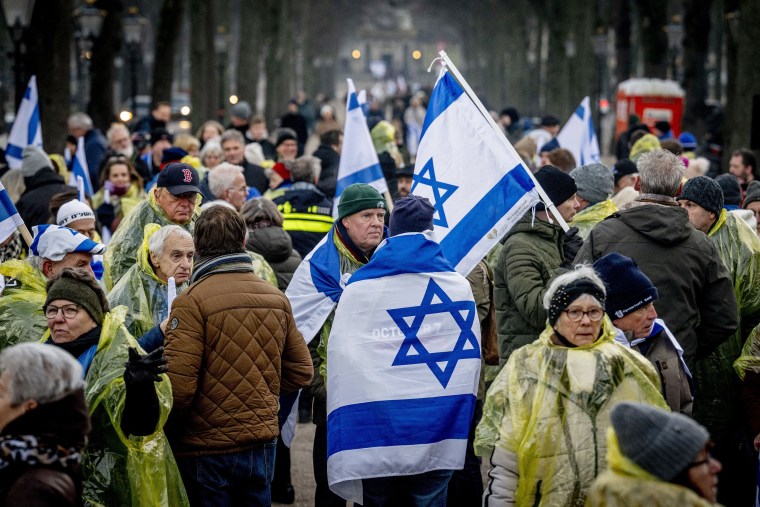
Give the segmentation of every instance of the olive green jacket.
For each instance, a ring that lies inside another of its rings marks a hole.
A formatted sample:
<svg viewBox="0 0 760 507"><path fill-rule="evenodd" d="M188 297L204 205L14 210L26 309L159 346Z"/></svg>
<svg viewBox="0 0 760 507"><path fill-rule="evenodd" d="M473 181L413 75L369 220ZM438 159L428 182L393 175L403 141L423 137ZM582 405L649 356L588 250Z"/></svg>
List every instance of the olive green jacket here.
<svg viewBox="0 0 760 507"><path fill-rule="evenodd" d="M500 365L504 365L513 351L536 340L546 326L547 315L543 305L543 298L549 281L566 270L560 267L564 259L563 247L564 232L558 225L545 222L533 217L532 212L528 211L507 234L504 244L494 268L494 297L498 335L500 359Z"/></svg>

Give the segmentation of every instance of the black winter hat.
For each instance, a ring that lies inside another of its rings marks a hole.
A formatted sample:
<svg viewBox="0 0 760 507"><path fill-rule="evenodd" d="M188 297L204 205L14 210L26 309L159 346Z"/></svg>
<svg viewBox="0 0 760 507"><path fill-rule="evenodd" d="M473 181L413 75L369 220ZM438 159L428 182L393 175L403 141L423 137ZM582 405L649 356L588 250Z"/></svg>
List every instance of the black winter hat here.
<svg viewBox="0 0 760 507"><path fill-rule="evenodd" d="M724 205L733 205L738 207L741 203L742 195L741 187L737 177L732 174L726 173L727 174L722 174L716 177L715 180L720 186L723 192L724 201Z"/></svg>
<svg viewBox="0 0 760 507"><path fill-rule="evenodd" d="M427 198L412 195L398 199L394 204L394 207L390 217L390 236L395 236L403 233L412 232L422 232L426 230L432 230L434 226L433 221L435 210Z"/></svg>
<svg viewBox="0 0 760 507"><path fill-rule="evenodd" d="M555 166L545 165L533 175L544 190L554 205L556 206L560 205L577 193L577 187L575 181L569 174L565 173ZM543 204L539 203L541 206L536 209L542 209Z"/></svg>
<svg viewBox="0 0 760 507"><path fill-rule="evenodd" d="M723 210L724 199L723 192L720 185L714 180L705 176L698 176L687 181L683 188L682 193L675 199L680 200L688 200L694 202L706 210L717 215Z"/></svg>
<svg viewBox="0 0 760 507"><path fill-rule="evenodd" d="M742 205L742 209L746 209L748 204L753 202L760 201L760 181L754 180L747 185L744 201Z"/></svg>
<svg viewBox="0 0 760 507"><path fill-rule="evenodd" d="M628 175L637 173L637 169L636 164L629 159L623 159L616 162L612 169L614 177L614 184L617 184L619 180L623 177Z"/></svg>
<svg viewBox="0 0 760 507"><path fill-rule="evenodd" d="M622 318L636 310L658 299L658 291L646 275L641 271L633 260L618 253L613 252L602 257L593 264L593 268L604 282L607 290L607 297L605 309L610 318L614 320Z"/></svg>

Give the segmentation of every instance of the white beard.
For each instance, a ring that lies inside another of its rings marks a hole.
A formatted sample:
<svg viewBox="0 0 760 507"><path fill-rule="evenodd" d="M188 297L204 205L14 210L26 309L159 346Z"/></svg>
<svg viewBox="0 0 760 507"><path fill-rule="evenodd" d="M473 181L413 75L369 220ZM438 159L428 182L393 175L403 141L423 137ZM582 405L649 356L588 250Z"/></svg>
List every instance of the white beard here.
<svg viewBox="0 0 760 507"><path fill-rule="evenodd" d="M116 152L117 153L126 157L129 159L131 159L134 153L134 147L131 143L127 148L119 150L115 150Z"/></svg>

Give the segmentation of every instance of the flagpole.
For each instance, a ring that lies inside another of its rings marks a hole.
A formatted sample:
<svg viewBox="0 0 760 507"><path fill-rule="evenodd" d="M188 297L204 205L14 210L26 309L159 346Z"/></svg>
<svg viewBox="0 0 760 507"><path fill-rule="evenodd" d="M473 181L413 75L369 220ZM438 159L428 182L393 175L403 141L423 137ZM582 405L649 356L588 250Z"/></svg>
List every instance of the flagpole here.
<svg viewBox="0 0 760 507"><path fill-rule="evenodd" d="M25 224L21 224L17 229L21 234L28 247L30 247L33 241L33 237L31 236L30 232Z"/></svg>
<svg viewBox="0 0 760 507"><path fill-rule="evenodd" d="M454 76L494 131L498 134L497 136L505 146L517 159L522 160L489 113L464 78L450 59L445 51L441 50L439 54L442 60L451 71ZM566 233L569 229L569 227L539 183L537 181L530 170L521 162L521 166L530 177L534 183L536 189L541 199Z"/></svg>

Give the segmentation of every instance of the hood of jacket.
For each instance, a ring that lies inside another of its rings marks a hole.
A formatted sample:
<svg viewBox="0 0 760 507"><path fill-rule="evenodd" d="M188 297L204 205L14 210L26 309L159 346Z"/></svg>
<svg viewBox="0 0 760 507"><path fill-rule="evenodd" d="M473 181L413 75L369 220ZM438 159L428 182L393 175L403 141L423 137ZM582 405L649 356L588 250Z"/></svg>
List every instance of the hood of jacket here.
<svg viewBox="0 0 760 507"><path fill-rule="evenodd" d="M525 215L517 221L513 227L509 230L502 241L502 244L508 238L518 233L522 233L526 232L541 235L547 239L558 240L563 233L562 229L556 222L553 224L545 222L534 216L532 210L528 210Z"/></svg>
<svg viewBox="0 0 760 507"><path fill-rule="evenodd" d="M280 227L272 226L249 231L248 238L246 244L246 248L263 256L268 263L281 263L288 259L292 251L292 241L289 234Z"/></svg>
<svg viewBox="0 0 760 507"><path fill-rule="evenodd" d="M632 208L617 215L621 221L653 242L667 246L680 244L688 239L694 230L689 221L687 212L682 208L674 206L664 206L653 204L649 204Z"/></svg>
<svg viewBox="0 0 760 507"><path fill-rule="evenodd" d="M64 179L50 168L42 168L33 175L34 176L24 178L26 189L25 193L29 193L30 191L43 186L53 184L65 184Z"/></svg>

